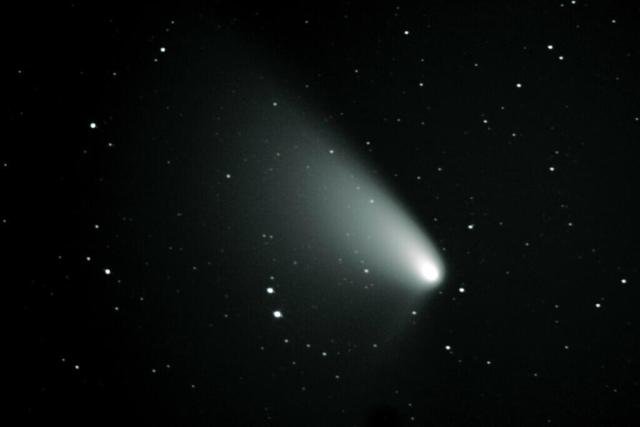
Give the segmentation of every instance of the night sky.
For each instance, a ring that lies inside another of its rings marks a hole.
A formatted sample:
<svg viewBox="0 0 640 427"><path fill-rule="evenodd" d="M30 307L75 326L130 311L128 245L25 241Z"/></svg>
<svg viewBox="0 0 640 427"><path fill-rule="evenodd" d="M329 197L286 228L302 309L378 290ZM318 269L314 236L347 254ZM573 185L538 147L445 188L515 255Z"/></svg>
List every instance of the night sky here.
<svg viewBox="0 0 640 427"><path fill-rule="evenodd" d="M17 310L5 325L13 338L3 348L16 359L4 369L19 379L9 390L16 425L251 426L633 425L640 422L640 258L638 197L640 140L640 7L619 1L528 1L465 3L451 1L269 4L210 2L118 6L107 1L5 6L3 46L5 132L0 145L0 223L6 303ZM414 238L431 242L440 261L441 283L421 288L409 284ZM374 217L386 207L401 215ZM416 226L409 235L401 232L410 220Z"/></svg>

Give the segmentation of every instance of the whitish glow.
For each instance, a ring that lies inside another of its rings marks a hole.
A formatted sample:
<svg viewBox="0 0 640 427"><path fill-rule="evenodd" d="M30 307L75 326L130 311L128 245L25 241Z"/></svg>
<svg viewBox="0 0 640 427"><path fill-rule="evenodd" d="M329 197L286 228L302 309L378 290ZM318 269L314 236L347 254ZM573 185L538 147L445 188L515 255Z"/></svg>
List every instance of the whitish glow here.
<svg viewBox="0 0 640 427"><path fill-rule="evenodd" d="M428 259L424 259L419 267L420 273L426 282L430 283L434 283L438 281L440 277L440 273L437 267Z"/></svg>
<svg viewBox="0 0 640 427"><path fill-rule="evenodd" d="M353 289L378 289L390 287L420 292L434 288L444 280L446 272L438 250L422 225L433 222L433 213L428 205L420 205L418 211L412 212L385 182L393 178L390 174L378 172L365 151L351 152L351 144L321 121L317 124L288 112L288 108L280 108L269 114L271 125L254 129L248 138L267 142L256 146L256 158L269 159L277 158L277 163L259 166L259 175L238 177L238 181L247 183L241 193L246 195L246 205L238 206L243 215L255 211L259 200L259 216L253 221L255 229L247 233L254 236L269 230L283 248L295 248L296 258L291 262L297 266L299 261L309 269L296 269L310 273L313 279L334 274L347 275L357 271L357 276L347 278L355 283ZM290 105L281 100L279 107ZM405 201L411 202L410 195ZM368 140L365 145L373 145Z"/></svg>
<svg viewBox="0 0 640 427"><path fill-rule="evenodd" d="M430 289L443 281L444 267L437 250L427 234L414 218L388 188L356 160L347 156L342 148L340 156L316 155L315 172L300 178L308 181L309 195L306 199L315 231L320 233L328 248L357 262L364 262L368 266L363 270L376 280L384 278L385 283L408 286L418 289ZM312 157L314 149L306 157ZM306 222L307 228L312 223Z"/></svg>
<svg viewBox="0 0 640 427"><path fill-rule="evenodd" d="M283 316L282 312L280 310L276 310L273 312L273 316L276 318L282 318Z"/></svg>
<svg viewBox="0 0 640 427"><path fill-rule="evenodd" d="M315 254L313 262L342 259L345 265L360 265L360 271L376 285L402 286L421 291L433 288L443 281L445 273L438 251L425 231L418 223L427 223L428 206L423 206L419 216L413 216L374 173L374 166L363 166L349 151L344 143L340 149L329 148L340 143L340 136L316 134L311 127L302 126L304 132L291 131L281 136L283 141L296 141L296 149L284 151L279 161L282 173L274 183L270 197L274 202L263 211L273 212L273 227L279 227L281 236L289 236L297 242L315 242L309 247L323 252ZM334 268L332 264L327 266L330 270Z"/></svg>

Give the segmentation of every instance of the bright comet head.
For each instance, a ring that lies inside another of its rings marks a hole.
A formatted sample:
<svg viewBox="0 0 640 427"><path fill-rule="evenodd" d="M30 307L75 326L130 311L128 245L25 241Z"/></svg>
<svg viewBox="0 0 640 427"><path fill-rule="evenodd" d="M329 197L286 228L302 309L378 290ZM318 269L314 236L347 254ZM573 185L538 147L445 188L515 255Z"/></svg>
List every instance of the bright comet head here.
<svg viewBox="0 0 640 427"><path fill-rule="evenodd" d="M443 281L444 269L441 260L433 246L425 235L422 235L418 244L411 249L411 254L408 260L410 264L409 268L414 273L414 283L421 288L433 288Z"/></svg>
<svg viewBox="0 0 640 427"><path fill-rule="evenodd" d="M438 282L441 276L440 271L434 263L429 260L424 260L419 267L419 272L421 276L426 282L430 284L434 284Z"/></svg>

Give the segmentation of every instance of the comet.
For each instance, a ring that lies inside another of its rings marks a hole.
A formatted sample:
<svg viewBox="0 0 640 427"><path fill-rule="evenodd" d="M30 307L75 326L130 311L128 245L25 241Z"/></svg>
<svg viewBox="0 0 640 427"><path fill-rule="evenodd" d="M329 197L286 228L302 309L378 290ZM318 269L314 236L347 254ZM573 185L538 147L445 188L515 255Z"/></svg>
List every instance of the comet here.
<svg viewBox="0 0 640 427"><path fill-rule="evenodd" d="M427 221L410 212L380 177L370 172L372 168L355 153L346 149L334 148L335 144L324 143L325 147L318 151L310 150L305 157L314 160L313 165L296 178L307 183L305 191L308 213L325 246L332 248L337 253L344 254L344 258L362 264L373 277L379 277L386 283L392 283L418 290L430 290L441 284L444 278L444 264L433 241L421 225Z"/></svg>
<svg viewBox="0 0 640 427"><path fill-rule="evenodd" d="M264 143L252 145L251 158L255 158L258 174L241 180L247 183L237 195L248 202L237 212L256 218L245 224L260 227L253 232L262 234L266 230L276 236L279 247L291 252L293 257L309 268L311 279L344 280L360 285L373 283L377 286L402 288L423 291L431 290L443 283L445 276L444 264L436 244L424 227L430 217L428 206L421 206L419 212L410 210L405 203L387 183L388 178L377 171L373 159L350 140L320 121L304 118L294 112L287 112L279 105L262 128L249 139ZM364 274L360 281L351 274Z"/></svg>

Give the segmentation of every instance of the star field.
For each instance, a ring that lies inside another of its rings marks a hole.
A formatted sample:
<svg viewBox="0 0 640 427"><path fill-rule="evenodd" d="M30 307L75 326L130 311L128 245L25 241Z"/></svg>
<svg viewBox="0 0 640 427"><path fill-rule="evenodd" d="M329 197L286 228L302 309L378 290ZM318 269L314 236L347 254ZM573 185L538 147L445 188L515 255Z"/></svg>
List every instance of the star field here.
<svg viewBox="0 0 640 427"><path fill-rule="evenodd" d="M21 425L285 426L634 425L640 420L638 186L640 123L639 8L631 3L573 1L467 4L449 2L247 4L102 5L87 2L9 7L5 39L5 136L0 147L0 230L5 251L3 285L18 296L6 298L16 310L6 348L16 359L7 367L20 378L8 386L17 403L10 408Z"/></svg>

